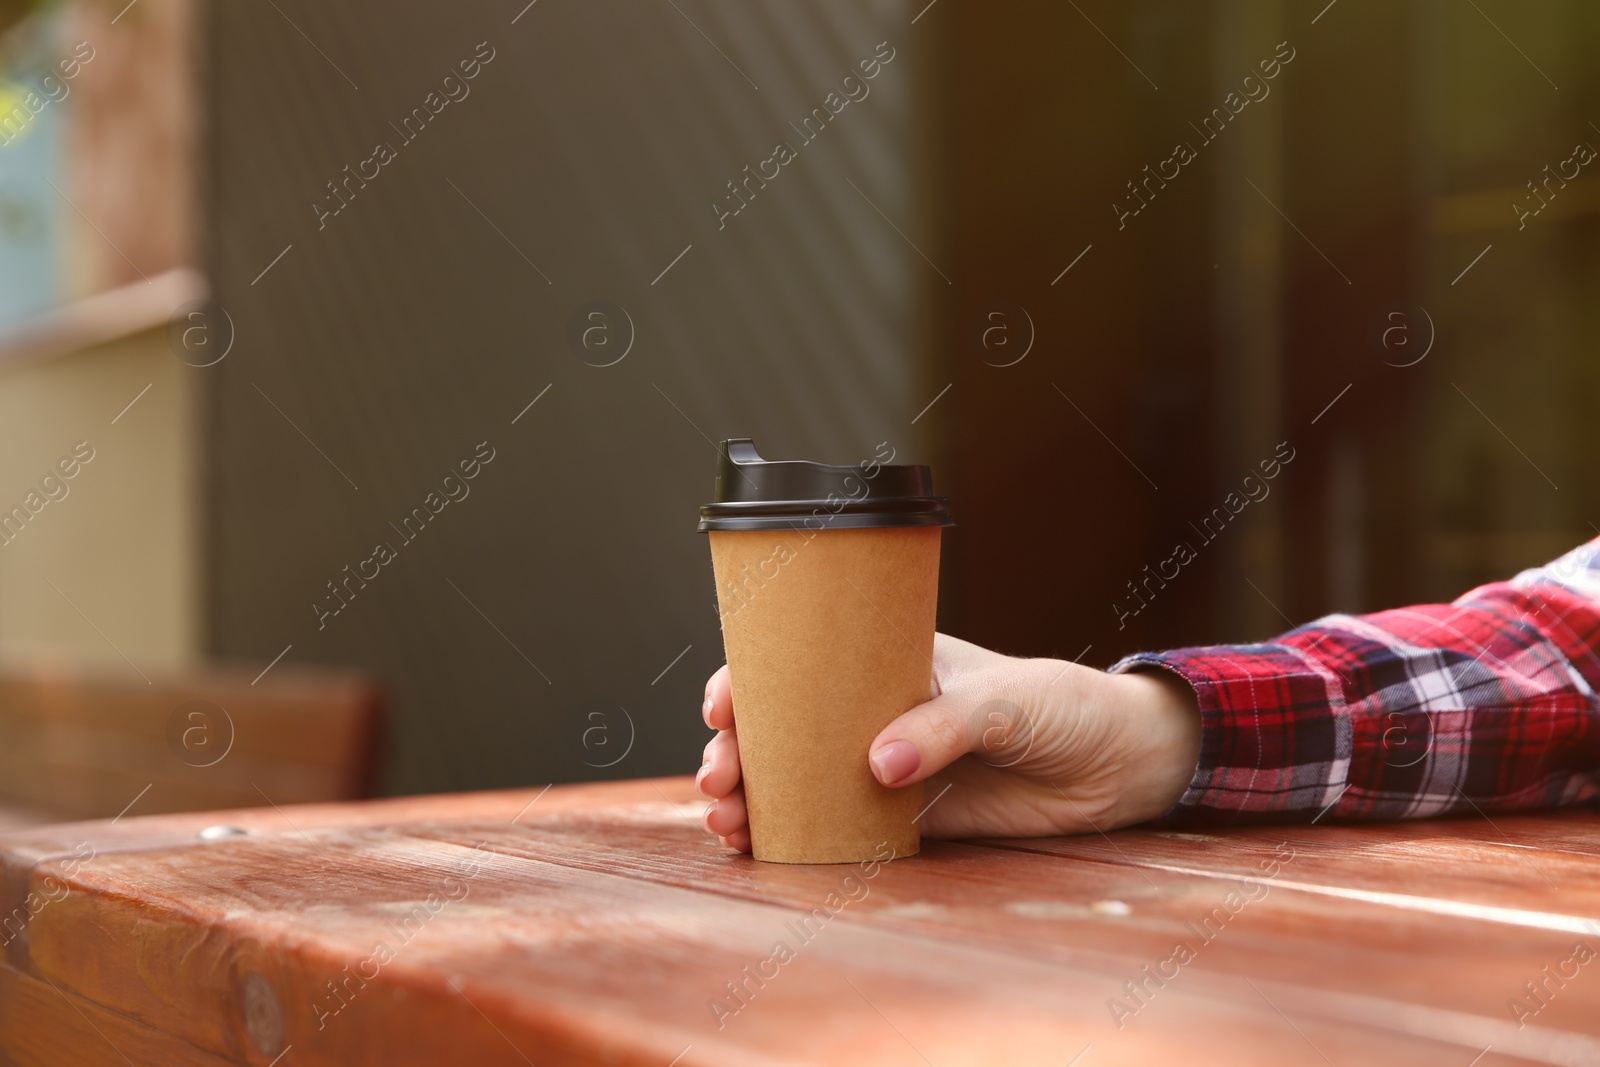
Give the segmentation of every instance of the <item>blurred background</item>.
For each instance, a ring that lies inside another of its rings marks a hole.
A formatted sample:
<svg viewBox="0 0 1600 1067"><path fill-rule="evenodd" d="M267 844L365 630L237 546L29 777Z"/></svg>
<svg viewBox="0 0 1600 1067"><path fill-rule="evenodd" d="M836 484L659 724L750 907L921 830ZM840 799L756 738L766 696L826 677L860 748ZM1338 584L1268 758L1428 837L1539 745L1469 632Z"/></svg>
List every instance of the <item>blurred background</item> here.
<svg viewBox="0 0 1600 1067"><path fill-rule="evenodd" d="M690 772L699 764L701 686L722 659L707 547L693 525L712 488L717 439L749 435L768 456L858 463L887 441L901 461L930 463L959 523L946 538L940 628L1000 650L1108 665L1134 649L1260 638L1319 615L1442 598L1546 560L1597 532L1595 293L1600 284L1599 9L1575 0L1244 0L575 3L570 0L325 5L296 0L65 0L0 6L0 774L0 802L14 821Z"/></svg>

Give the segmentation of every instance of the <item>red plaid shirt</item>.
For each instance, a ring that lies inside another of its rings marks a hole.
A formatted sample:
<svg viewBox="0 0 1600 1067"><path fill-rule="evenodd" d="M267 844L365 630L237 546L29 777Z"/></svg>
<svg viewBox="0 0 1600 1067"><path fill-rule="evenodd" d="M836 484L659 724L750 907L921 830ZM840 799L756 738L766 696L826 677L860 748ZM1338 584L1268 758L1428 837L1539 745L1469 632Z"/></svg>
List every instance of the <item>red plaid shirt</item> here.
<svg viewBox="0 0 1600 1067"><path fill-rule="evenodd" d="M1300 821L1318 818L1391 819L1542 808L1600 800L1600 543L1600 537L1547 565L1471 591L1450 604L1422 605L1361 616L1331 615L1262 644L1188 648L1126 657L1112 671L1157 667L1173 671L1193 685L1202 714L1202 749L1192 783L1166 821L1185 823Z"/></svg>

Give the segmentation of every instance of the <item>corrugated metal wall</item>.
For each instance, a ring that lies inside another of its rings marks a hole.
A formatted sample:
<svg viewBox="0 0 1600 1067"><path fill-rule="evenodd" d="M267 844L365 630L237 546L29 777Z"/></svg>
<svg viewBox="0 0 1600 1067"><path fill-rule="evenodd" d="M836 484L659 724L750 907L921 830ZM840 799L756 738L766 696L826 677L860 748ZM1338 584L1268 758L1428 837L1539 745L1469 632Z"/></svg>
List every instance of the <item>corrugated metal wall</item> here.
<svg viewBox="0 0 1600 1067"><path fill-rule="evenodd" d="M767 451L854 461L888 438L909 458L919 450L910 421L941 384L918 368L916 292L945 283L906 238L938 260L914 193L912 87L922 28L903 3L512 2L423 5L226 2L208 8L208 272L237 335L227 359L207 369L209 627L212 652L230 656L360 664L392 682L396 706L384 787L409 792L693 770L705 735L696 715L703 678L722 660L706 548L692 523L714 475L712 439L751 434ZM894 54L810 144L794 129L859 63ZM733 204L725 184L771 156L782 141L797 155L720 229L713 201ZM438 511L409 542L397 528L429 495ZM444 483L460 462L493 451L472 481ZM583 317L605 300L605 320Z"/></svg>

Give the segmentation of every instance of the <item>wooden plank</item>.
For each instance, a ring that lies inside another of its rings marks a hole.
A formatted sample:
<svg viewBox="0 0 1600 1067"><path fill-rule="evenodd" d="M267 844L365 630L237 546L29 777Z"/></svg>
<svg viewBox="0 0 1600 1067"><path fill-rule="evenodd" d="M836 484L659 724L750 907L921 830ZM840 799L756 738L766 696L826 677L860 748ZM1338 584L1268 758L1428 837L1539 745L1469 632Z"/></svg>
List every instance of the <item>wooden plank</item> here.
<svg viewBox="0 0 1600 1067"><path fill-rule="evenodd" d="M0 943L12 965L27 970L26 931L31 909L42 898L34 876L39 863L52 859L68 860L77 856L201 847L205 843L199 834L209 828L232 828L257 836L294 836L323 827L374 827L415 824L426 825L455 818L470 820L521 820L531 813L597 806L626 807L668 803L687 803L696 796L691 778L678 777L430 796L391 798L355 804L315 804L105 819L52 825L0 834Z"/></svg>
<svg viewBox="0 0 1600 1067"><path fill-rule="evenodd" d="M71 876L72 892L34 918L31 966L65 988L221 1055L258 1058L238 1007L248 976L260 974L278 1007L296 1063L432 1063L445 1047L462 1062L596 1063L788 1063L792 1062L961 1063L1063 1062L1093 1043L1096 1063L1144 1063L1181 1054L1190 1062L1240 1064L1306 1060L1308 1042L1336 1061L1395 1064L1459 1059L1460 1046L1355 1024L1300 1017L1292 1026L1264 999L1202 997L1178 986L1162 991L1162 1009L1119 1031L1105 1010L1105 976L1085 969L857 923L822 923L807 942L792 934L796 910L495 852L468 879L463 864L482 852L389 829L323 830L301 838L266 836L178 850L107 854ZM794 943L794 956L719 1017L711 1008L730 983L771 958L780 938ZM432 895L436 910L408 933L395 925ZM1228 1046L1195 1047L1194 1035L1227 1032ZM466 888L453 903L438 904L453 878ZM892 879L921 860L881 868L877 878ZM344 1003L332 990L346 981Z"/></svg>
<svg viewBox="0 0 1600 1067"><path fill-rule="evenodd" d="M278 803L351 799L365 794L380 706L374 683L350 672L287 667L258 683L250 672L221 668L155 678L148 684L130 683L118 675L42 664L0 669L0 800L55 809L70 817L116 814L138 795L144 812L212 809L259 802L258 786ZM174 736L190 738L196 746L174 750Z"/></svg>
<svg viewBox="0 0 1600 1067"><path fill-rule="evenodd" d="M0 963L0 1063L8 1067L126 1067L130 1063L168 1067L227 1067L231 1062L202 1051L159 1030L116 1014L93 1002L57 989Z"/></svg>
<svg viewBox="0 0 1600 1067"><path fill-rule="evenodd" d="M640 808L664 804L704 808L688 776L372 799L358 803L316 803L146 815L58 823L0 834L0 863L23 870L47 857L70 854L81 841L102 852L179 847L185 843L199 843L194 835L211 826L232 826L260 835L283 834L324 827L375 827L501 820L523 822L542 813L591 808Z"/></svg>
<svg viewBox="0 0 1600 1067"><path fill-rule="evenodd" d="M1195 960L1178 968L1182 984L1202 993L1236 997L1241 976L1367 999L1365 1017L1376 1025L1391 1025L1410 1005L1476 1016L1485 1034L1515 1028L1506 1001L1523 994L1522 984L1570 957L1578 936L1564 930L1408 911L1382 903L1330 897L1293 889L1306 850L1273 851L1275 878L1256 864L1239 864L1250 882L945 842L928 842L925 856L901 865L848 913L847 920L978 945L1031 958L1056 960L1107 975L1105 998L1139 1008L1120 985L1169 959L1180 942L1192 949ZM840 871L824 867L773 866L733 856L658 805L655 810L551 812L517 827L491 824L449 825L416 833L459 843L485 839L499 851L751 900L806 909L838 882ZM1541 1027L1600 1035L1600 983L1576 983L1536 1016ZM1442 877L1433 889L1443 899L1471 893L1470 887ZM1582 922L1581 914L1547 916ZM1454 1020L1440 1036L1457 1032Z"/></svg>
<svg viewBox="0 0 1600 1067"><path fill-rule="evenodd" d="M190 701L210 701L224 706L235 719L271 719L272 727L253 740L252 747L262 754L331 766L344 766L364 743L362 717L375 701L374 682L350 671L281 666L256 682L260 670L216 667L189 672L155 675L149 685L91 668L38 664L0 669L0 701L7 719L69 724L92 729L143 736L164 737L168 719L179 706ZM317 751L306 750L307 736L318 744Z"/></svg>
<svg viewBox="0 0 1600 1067"><path fill-rule="evenodd" d="M1021 977L1076 1008L1047 1027L1036 1000L1021 1004L1011 1028L1072 1056L1075 1037L1099 1032L1093 1063L1185 1053L1180 1030L1215 1032L1216 1018L1235 1018L1277 1054L1304 1058L1308 1050L1272 1044L1270 1024L1298 1041L1280 1008L1327 1053L1323 1033L1358 1058L1397 1054L1420 1039L1474 1055L1487 1044L1537 1063L1593 1062L1596 994L1575 980L1520 1031L1503 1008L1516 986L1563 959L1564 934L1535 926L1443 918L1382 904L1286 890L1290 876L1336 887L1370 864L1424 855L1447 873L1431 888L1439 900L1507 891L1500 873L1455 855L1507 851L1499 834L1553 838L1553 874L1586 870L1593 820L1497 818L1496 843L1481 840L1487 827L1454 821L1397 828L1292 828L1296 854L1276 880L1165 986L1145 986L1149 1003L1117 1029L1108 1005L1123 983L1170 956L1171 941L1220 902L1227 878L1251 873L1286 832L1272 828L1207 835L1136 832L989 846L931 843L925 856L889 867L827 929L832 950L806 953L823 973L793 984L793 997L760 995L774 1032L747 1025L757 1002L735 1024L763 1039L728 1043L703 1002L707 1033L683 1063L757 1058L767 1037L804 1059L829 1045L799 1043L805 1011L838 1011L815 986L831 972L890 990L907 1026L955 998L928 974L955 973L1010 989ZM0 858L31 887L60 869L73 844L93 837L103 848L70 895L75 907L92 900L95 923L61 920L43 956L61 982L108 980L119 997L163 955L190 960L196 939L222 957L279 960L304 994L371 953L361 942L363 893L378 911L416 897L416 856L486 840L509 862L532 862L538 877L473 883L469 912L485 923L522 926L506 938L458 917L432 928L499 961L485 971L457 951L428 955L419 938L367 988L409 1007L382 1025L414 1024L411 1033L454 1033L463 998L440 980L459 973L484 988L490 1007L466 985L466 994L525 1049L556 1050L562 1063L635 1048L605 1041L637 1000L674 975L712 990L770 952L730 959L719 926L732 903L749 952L752 926L778 929L837 888L846 868L761 865L727 854L697 828L700 803L683 778L207 815L133 818L0 836ZM596 924L626 931L637 911L677 914L697 934L672 945L595 937ZM645 1013L651 1035L641 1056L669 1059L694 1039L692 1025ZM161 982L171 999L143 1005L151 1020L183 1016L177 1001L206 995L192 974ZM222 819L249 827L251 838L204 846L193 835L201 825ZM619 963L622 977L566 967L578 946ZM335 912L312 922L304 910L327 902L328 849L339 849ZM330 1063L358 1053L316 1031L308 1036ZM961 1061L995 1051L953 1035L942 1039ZM872 993L852 1024L860 1031L889 1010ZM482 1062L521 1057L498 1034L499 1048L473 1046ZM723 973L687 970L672 955L736 965ZM238 1051L238 1034L215 1032L206 1048ZM562 1006L554 1015L526 1016L529 1001ZM135 910L100 914L101 896ZM1018 1056L1032 1048L1022 1036L1000 1052ZM327 1024L362 1015L354 1001ZM93 948L81 935L92 929L105 943ZM524 970L519 955L549 956ZM231 1018L225 1002L203 1015ZM981 1034L983 1019L962 1015Z"/></svg>
<svg viewBox="0 0 1600 1067"><path fill-rule="evenodd" d="M1205 833L1126 831L1113 835L986 842L993 846L1227 879L1247 874L1285 842L1298 851L1294 872L1282 882L1323 896L1364 897L1409 910L1600 936L1600 814L1574 812L1561 816L1507 816L1371 826L1281 827Z"/></svg>
<svg viewBox="0 0 1600 1067"><path fill-rule="evenodd" d="M11 722L0 725L0 779L5 783L0 796L53 806L58 823L66 813L115 813L136 799L149 811L187 811L260 805L263 795L285 805L309 799L356 798L351 769L317 762L264 757L251 750L253 724L243 721L235 751L213 766L189 766L174 757L164 738L79 727L64 723L43 724Z"/></svg>

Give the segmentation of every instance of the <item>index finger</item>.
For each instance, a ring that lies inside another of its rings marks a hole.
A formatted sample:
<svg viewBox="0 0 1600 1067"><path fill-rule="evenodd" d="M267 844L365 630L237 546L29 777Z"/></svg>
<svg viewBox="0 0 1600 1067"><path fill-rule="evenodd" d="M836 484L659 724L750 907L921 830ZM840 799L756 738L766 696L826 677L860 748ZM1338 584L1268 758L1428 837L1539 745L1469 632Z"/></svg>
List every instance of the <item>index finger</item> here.
<svg viewBox="0 0 1600 1067"><path fill-rule="evenodd" d="M732 699L729 667L724 663L709 679L706 688L706 700L702 710L707 725L716 730L729 730L734 728L735 723Z"/></svg>

